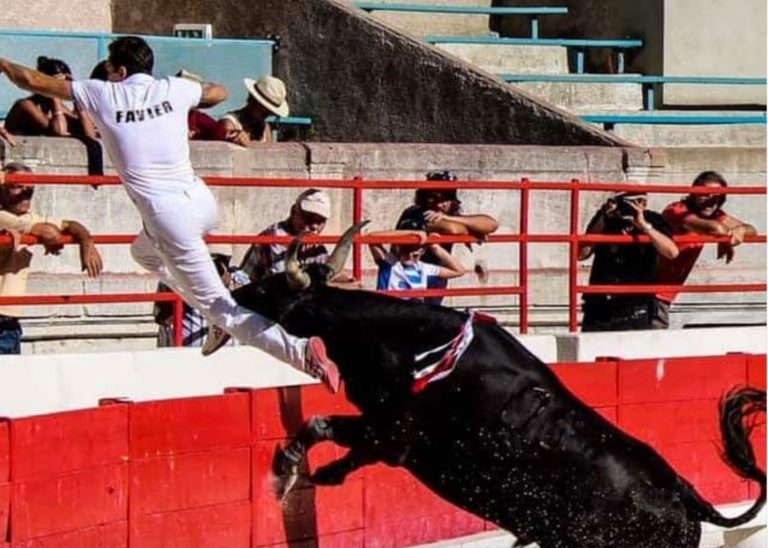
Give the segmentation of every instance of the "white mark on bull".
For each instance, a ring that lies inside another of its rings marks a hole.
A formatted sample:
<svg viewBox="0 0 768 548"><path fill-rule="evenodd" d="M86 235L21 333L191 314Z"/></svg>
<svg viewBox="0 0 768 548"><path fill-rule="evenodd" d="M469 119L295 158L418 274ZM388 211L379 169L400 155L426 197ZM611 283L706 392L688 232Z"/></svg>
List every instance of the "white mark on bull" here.
<svg viewBox="0 0 768 548"><path fill-rule="evenodd" d="M656 370L656 381L660 383L663 379L665 375L665 359L662 358L657 361Z"/></svg>

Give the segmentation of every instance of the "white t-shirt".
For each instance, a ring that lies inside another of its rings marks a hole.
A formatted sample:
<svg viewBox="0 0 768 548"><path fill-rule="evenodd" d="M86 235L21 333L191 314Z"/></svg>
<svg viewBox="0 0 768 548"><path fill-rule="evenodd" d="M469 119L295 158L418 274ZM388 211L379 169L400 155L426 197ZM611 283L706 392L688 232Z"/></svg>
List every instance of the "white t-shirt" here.
<svg viewBox="0 0 768 548"><path fill-rule="evenodd" d="M397 260L395 256L388 252L385 258L386 263L380 264L377 281L377 289L392 290L417 289L427 289L428 278L433 277L438 277L441 267L434 264L418 261L414 263L403 263Z"/></svg>
<svg viewBox="0 0 768 548"><path fill-rule="evenodd" d="M76 105L92 114L108 153L131 198L140 206L159 196L188 187L196 181L190 160L188 140L188 111L199 104L202 94L202 85L187 79L170 77L158 80L147 74L134 74L120 82L106 82L98 80L80 80L72 83L72 91Z"/></svg>

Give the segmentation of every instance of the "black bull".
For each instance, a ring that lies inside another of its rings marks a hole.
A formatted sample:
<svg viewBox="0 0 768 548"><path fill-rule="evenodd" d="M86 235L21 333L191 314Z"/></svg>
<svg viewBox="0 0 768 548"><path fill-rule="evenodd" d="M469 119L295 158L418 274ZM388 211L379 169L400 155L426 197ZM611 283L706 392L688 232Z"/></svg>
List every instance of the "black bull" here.
<svg viewBox="0 0 768 548"><path fill-rule="evenodd" d="M760 483L760 497L746 513L733 518L723 517L650 447L624 433L576 398L547 367L502 327L488 323L474 323L474 339L449 376L428 385L422 393L411 393L416 355L444 344L459 332L468 314L444 308L363 291L341 290L325 282L343 263L353 231L349 231L328 264L299 269L292 248L285 273L236 290L236 301L281 323L290 332L298 336L321 335L331 356L338 364L349 400L361 410L361 416L314 417L275 459L276 472L291 476L314 443L328 439L350 449L344 457L317 470L310 480L322 484L337 484L358 467L379 461L404 467L441 497L512 532L521 544L536 542L543 547L693 547L699 544L702 520L729 528L753 519L765 502L765 473L757 467L749 436L755 414L765 411L765 391L744 388L730 392L721 403L720 420L725 460L738 475Z"/></svg>

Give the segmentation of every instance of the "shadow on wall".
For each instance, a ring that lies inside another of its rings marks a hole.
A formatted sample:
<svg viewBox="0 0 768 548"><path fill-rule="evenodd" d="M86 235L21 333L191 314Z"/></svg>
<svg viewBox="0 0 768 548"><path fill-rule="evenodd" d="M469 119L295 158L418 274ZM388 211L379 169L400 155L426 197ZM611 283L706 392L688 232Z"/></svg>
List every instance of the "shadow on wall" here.
<svg viewBox="0 0 768 548"><path fill-rule="evenodd" d="M386 27L346 4L332 0L257 0L250 2L235 0L201 0L191 4L186 0L168 0L161 5L149 0L114 0L113 5L114 32L170 34L174 22L211 22L216 37L243 38L279 35L282 43L275 57L274 74L287 81L292 114L313 117L313 140L335 142L407 142L438 143L626 146L625 142L582 122L578 118L502 83L494 77L478 70L423 43Z"/></svg>

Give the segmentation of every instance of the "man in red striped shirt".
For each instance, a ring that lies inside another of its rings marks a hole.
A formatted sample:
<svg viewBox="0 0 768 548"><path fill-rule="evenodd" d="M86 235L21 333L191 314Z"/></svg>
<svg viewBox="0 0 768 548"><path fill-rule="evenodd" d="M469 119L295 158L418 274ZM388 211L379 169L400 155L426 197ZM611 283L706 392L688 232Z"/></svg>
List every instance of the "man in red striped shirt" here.
<svg viewBox="0 0 768 548"><path fill-rule="evenodd" d="M718 244L717 259L724 258L728 265L734 258L734 248L742 243L746 237L756 235L755 227L725 212L722 208L726 200L726 194L692 193L683 199L668 205L662 213L664 218L672 228L674 235L697 234L711 236L729 236L729 241ZM679 255L673 259L662 257L659 266L658 285L683 285L702 251L704 243L678 243ZM714 171L704 171L693 182L693 187L703 187L722 188L727 187L727 182L723 176ZM656 298L669 307L677 295L677 291L659 292Z"/></svg>

